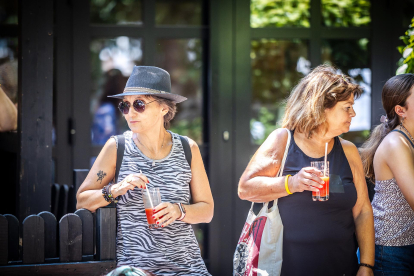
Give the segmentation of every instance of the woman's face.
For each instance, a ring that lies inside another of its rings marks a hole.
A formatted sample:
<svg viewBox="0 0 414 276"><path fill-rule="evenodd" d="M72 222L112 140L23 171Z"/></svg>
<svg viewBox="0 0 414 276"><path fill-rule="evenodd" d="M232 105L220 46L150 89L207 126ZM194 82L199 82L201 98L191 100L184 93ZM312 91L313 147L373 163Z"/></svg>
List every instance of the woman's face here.
<svg viewBox="0 0 414 276"><path fill-rule="evenodd" d="M129 113L123 115L125 118L131 131L137 133L141 133L149 130L155 128L159 128L163 126L164 122L164 116L168 111L165 107L161 105L153 98L147 98L141 95L133 95L131 96L125 96L123 101L128 101L130 104ZM140 113L136 111L133 107L133 102L136 100L140 100L146 103L144 112Z"/></svg>
<svg viewBox="0 0 414 276"><path fill-rule="evenodd" d="M328 125L328 129L327 133L331 136L337 136L342 134L348 132L350 127L352 118L355 117L356 114L353 108L354 102L354 95L352 94L347 100L338 102L334 107L325 110L325 113Z"/></svg>
<svg viewBox="0 0 414 276"><path fill-rule="evenodd" d="M395 108L395 112L402 118L404 118L404 123L405 127L408 123L412 126L409 127L412 127L414 120L414 87L412 88L411 89L411 93L407 98L404 106L397 105Z"/></svg>

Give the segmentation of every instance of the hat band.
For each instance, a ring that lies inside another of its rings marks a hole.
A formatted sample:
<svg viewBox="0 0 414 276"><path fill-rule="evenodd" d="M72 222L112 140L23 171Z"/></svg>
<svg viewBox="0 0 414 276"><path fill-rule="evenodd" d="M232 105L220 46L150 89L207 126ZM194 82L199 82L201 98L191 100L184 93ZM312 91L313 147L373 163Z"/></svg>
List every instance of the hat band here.
<svg viewBox="0 0 414 276"><path fill-rule="evenodd" d="M139 90L139 92L143 92L152 93L162 94L166 93L170 94L169 92L161 91L162 90L157 90L149 88L141 87L126 87L124 90L124 92L138 92L137 90Z"/></svg>

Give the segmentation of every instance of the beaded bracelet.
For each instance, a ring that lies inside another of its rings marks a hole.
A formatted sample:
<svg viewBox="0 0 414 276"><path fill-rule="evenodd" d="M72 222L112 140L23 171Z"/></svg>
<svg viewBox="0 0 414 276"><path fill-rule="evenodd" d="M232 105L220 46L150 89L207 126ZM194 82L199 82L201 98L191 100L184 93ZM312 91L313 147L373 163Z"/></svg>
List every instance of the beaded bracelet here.
<svg viewBox="0 0 414 276"><path fill-rule="evenodd" d="M110 189L112 185L110 184L107 185L102 188L102 194L105 200L106 201L110 203L114 202L116 203L118 202L117 198L114 198L110 190Z"/></svg>
<svg viewBox="0 0 414 276"><path fill-rule="evenodd" d="M362 266L367 267L373 270L374 270L374 266L372 266L368 264L364 263L360 263L359 266Z"/></svg>

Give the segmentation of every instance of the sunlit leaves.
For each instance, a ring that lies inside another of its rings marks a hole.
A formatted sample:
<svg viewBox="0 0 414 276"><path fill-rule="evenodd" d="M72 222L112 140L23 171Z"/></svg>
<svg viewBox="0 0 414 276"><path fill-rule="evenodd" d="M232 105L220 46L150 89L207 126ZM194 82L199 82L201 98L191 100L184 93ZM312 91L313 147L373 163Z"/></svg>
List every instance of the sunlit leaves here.
<svg viewBox="0 0 414 276"><path fill-rule="evenodd" d="M398 50L402 55L398 63L399 67L396 72L397 76L399 74L410 73L414 73L414 50L413 52L414 44L414 17L411 24L405 34L405 35L400 37L400 38L406 46L401 46L397 47Z"/></svg>

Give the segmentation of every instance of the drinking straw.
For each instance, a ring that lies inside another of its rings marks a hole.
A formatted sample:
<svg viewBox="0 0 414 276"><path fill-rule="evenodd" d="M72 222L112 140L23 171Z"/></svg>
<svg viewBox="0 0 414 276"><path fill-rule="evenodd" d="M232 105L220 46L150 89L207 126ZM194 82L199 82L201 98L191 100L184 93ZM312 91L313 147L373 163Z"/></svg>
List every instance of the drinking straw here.
<svg viewBox="0 0 414 276"><path fill-rule="evenodd" d="M324 177L326 177L327 161L327 157L328 143L326 143L325 146L325 151L324 166Z"/></svg>
<svg viewBox="0 0 414 276"><path fill-rule="evenodd" d="M154 208L151 198L151 196L149 190L150 189L146 189L148 197L151 207L152 208ZM140 170L141 175L142 173L142 171Z"/></svg>

